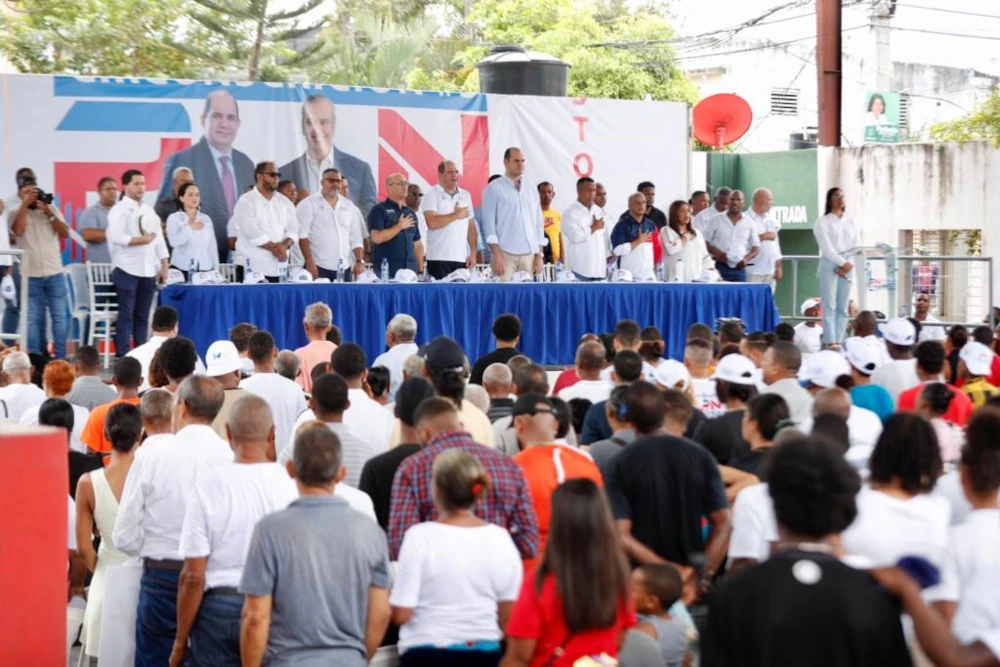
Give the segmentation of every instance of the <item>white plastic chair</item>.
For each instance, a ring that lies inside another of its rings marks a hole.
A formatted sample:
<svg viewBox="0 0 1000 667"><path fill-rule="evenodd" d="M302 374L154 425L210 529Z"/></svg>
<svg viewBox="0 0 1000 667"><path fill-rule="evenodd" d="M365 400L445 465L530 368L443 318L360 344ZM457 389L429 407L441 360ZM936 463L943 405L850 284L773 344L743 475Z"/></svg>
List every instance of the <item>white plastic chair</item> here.
<svg viewBox="0 0 1000 667"><path fill-rule="evenodd" d="M236 273L237 265L230 263L221 263L219 266L219 270L226 282L231 283L236 283Z"/></svg>
<svg viewBox="0 0 1000 667"><path fill-rule="evenodd" d="M79 263L74 263L64 267L64 273L67 277L69 301L70 319L76 326L76 336L73 329L70 330L70 337L78 347L83 345L86 338L87 325L90 312L89 307L89 294L87 270L86 265Z"/></svg>
<svg viewBox="0 0 1000 667"><path fill-rule="evenodd" d="M110 349L113 333L114 324L117 318L117 295L111 277L113 266L109 263L96 263L87 261L87 267L90 301L90 325L88 339L88 345L94 346L97 337L104 341L103 355L103 367L108 369L110 362Z"/></svg>

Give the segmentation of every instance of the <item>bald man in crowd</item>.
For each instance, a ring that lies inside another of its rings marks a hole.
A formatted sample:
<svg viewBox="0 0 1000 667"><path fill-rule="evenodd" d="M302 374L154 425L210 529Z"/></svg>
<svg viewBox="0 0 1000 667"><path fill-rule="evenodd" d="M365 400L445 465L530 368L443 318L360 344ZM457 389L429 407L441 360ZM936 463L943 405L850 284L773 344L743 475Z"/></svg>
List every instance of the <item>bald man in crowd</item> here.
<svg viewBox="0 0 1000 667"><path fill-rule="evenodd" d="M749 264L747 270L747 278L749 282L766 283L775 291L777 281L782 278L782 254L778 234L782 226L771 214L773 199L771 192L765 188L759 188L753 192L751 208L745 214L752 222L760 243L760 252Z"/></svg>
<svg viewBox="0 0 1000 667"><path fill-rule="evenodd" d="M494 363L487 367L482 376L482 383L490 398L490 408L488 414L491 423L512 415L514 400L511 396L513 385L513 373L507 364L499 363Z"/></svg>
<svg viewBox="0 0 1000 667"><path fill-rule="evenodd" d="M178 664L186 653L189 638L191 657L196 664L238 664L240 660L240 620L244 597L237 591L253 529L263 516L285 508L299 496L296 487L284 467L275 462L275 429L270 407L263 398L247 394L233 405L226 428L228 441L234 455L234 461L198 476L188 503L181 535L180 549L184 562L179 581L177 630L170 665Z"/></svg>

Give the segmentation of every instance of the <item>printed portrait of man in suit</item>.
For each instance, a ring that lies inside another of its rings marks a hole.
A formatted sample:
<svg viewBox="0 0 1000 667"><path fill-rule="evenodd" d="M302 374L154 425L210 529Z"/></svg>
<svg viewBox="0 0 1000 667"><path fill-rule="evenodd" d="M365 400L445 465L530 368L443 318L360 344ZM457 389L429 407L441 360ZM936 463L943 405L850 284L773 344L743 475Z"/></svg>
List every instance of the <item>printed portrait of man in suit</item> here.
<svg viewBox="0 0 1000 667"><path fill-rule="evenodd" d="M245 189L254 185L254 163L247 155L233 148L240 126L239 106L236 100L229 91L222 89L211 92L206 98L201 120L204 134L196 144L167 158L163 173L169 175L179 167L185 167L192 170L200 190L202 211L211 218L215 230L220 262L227 262L228 250L226 227L236 202ZM158 199L169 197L173 186L169 178L163 178Z"/></svg>
<svg viewBox="0 0 1000 667"><path fill-rule="evenodd" d="M302 130L307 146L305 153L279 169L283 178L293 181L300 190L304 188L311 193L321 192L321 178L324 171L333 168L338 169L348 182L351 198L366 217L372 207L378 203L376 186L371 166L363 160L341 150L334 145L334 136L336 128L336 115L334 103L327 97L318 94L307 97L302 106Z"/></svg>

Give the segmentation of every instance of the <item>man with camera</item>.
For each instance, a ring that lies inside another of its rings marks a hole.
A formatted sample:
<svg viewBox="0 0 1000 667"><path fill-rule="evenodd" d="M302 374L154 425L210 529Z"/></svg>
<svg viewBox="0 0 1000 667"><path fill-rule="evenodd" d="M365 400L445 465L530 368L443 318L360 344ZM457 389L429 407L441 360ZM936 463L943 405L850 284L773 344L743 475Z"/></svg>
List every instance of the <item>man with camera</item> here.
<svg viewBox="0 0 1000 667"><path fill-rule="evenodd" d="M63 274L60 241L69 236L69 228L58 209L53 204L53 195L42 190L33 177L23 177L18 181L20 206L8 212L8 221L18 249L25 251L21 264L21 270L28 278L28 352L45 354L46 310L51 318L56 358L65 358L68 333L67 283Z"/></svg>

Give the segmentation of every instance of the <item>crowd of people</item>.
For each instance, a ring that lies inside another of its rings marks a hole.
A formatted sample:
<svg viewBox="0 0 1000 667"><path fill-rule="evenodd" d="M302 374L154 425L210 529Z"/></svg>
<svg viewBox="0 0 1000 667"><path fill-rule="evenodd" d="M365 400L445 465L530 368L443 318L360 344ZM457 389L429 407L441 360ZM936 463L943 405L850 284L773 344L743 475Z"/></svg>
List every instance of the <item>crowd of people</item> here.
<svg viewBox="0 0 1000 667"><path fill-rule="evenodd" d="M654 665L873 664L1000 665L1000 563L998 342L989 328L952 328L944 342L920 339L920 322L899 318L869 330L872 313L859 312L842 347L803 355L785 324L776 332L745 332L736 321L690 327L683 360L666 359L661 332L629 320L581 337L574 366L554 376L517 350L524 331L516 315L500 315L492 325L497 349L470 361L458 341L443 336L417 346L418 322L402 313L386 324L387 351L371 363L361 346L341 339L328 305L316 303L302 315L310 343L299 350L278 350L270 333L243 322L209 348L203 365L192 342L178 335L177 313L167 306L153 313L153 338L117 361L110 387L100 379L97 350L83 346L73 358L36 367L23 351L3 351L0 402L8 420L61 427L67 435L71 524L69 594L87 601L80 643L92 660L101 654L108 570L133 561L143 565L134 627L113 629L134 639L135 664L367 664L384 647L405 665Z"/></svg>

